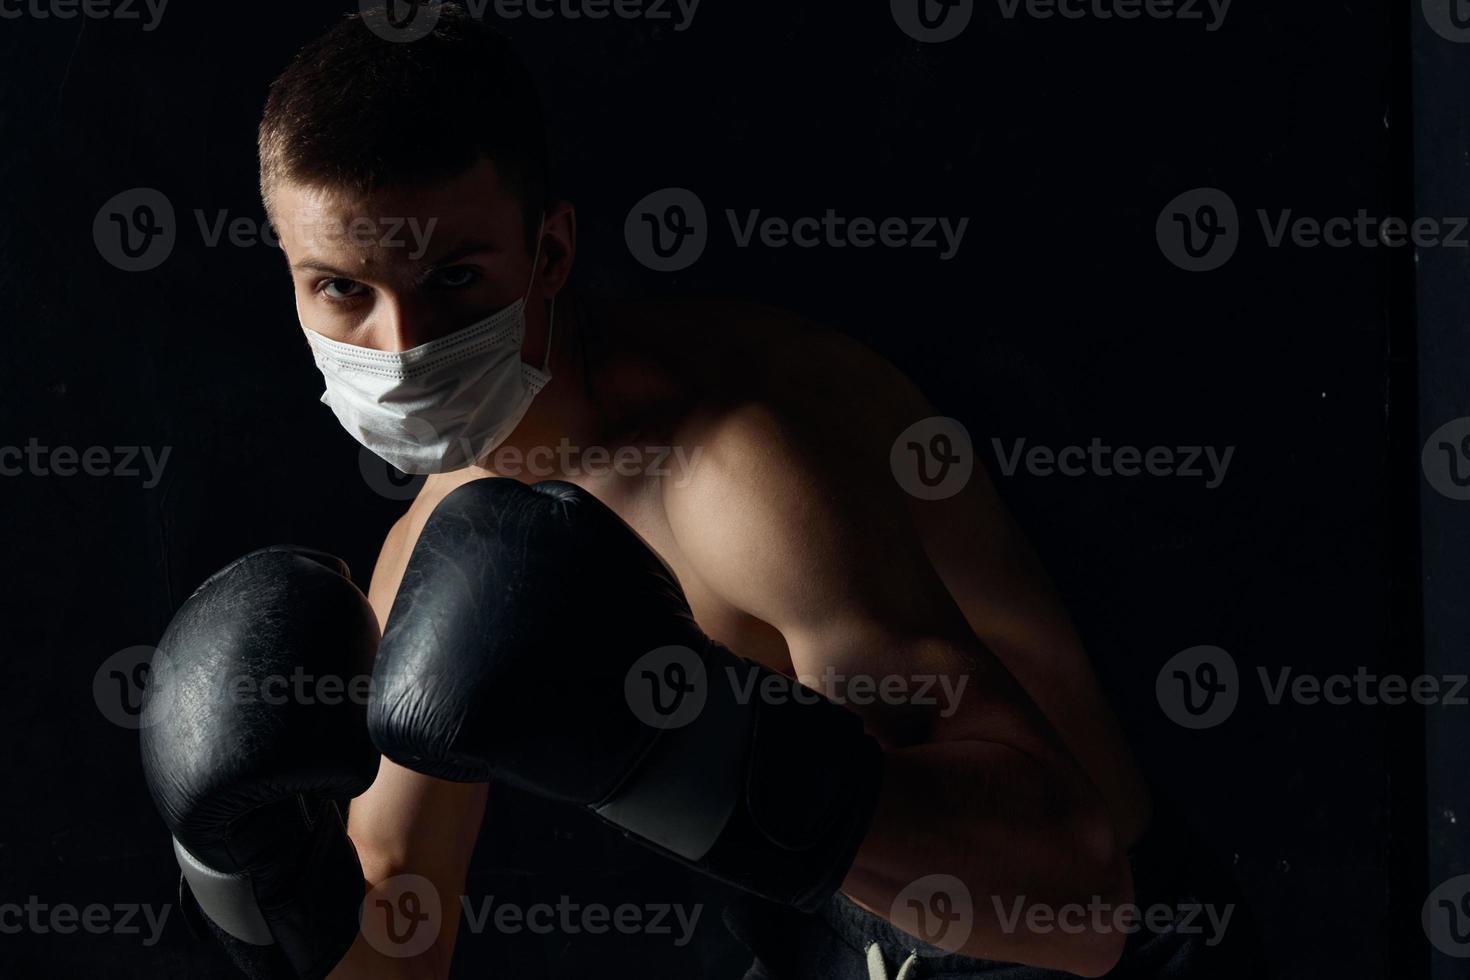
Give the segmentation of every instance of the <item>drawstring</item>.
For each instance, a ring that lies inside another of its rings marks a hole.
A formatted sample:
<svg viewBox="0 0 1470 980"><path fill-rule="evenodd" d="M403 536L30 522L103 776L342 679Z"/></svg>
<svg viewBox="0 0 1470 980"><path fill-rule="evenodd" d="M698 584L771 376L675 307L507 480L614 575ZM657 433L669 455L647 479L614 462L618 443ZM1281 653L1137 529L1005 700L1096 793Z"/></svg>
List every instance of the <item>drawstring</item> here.
<svg viewBox="0 0 1470 980"><path fill-rule="evenodd" d="M869 980L889 980L887 970L879 944L875 942L867 947L867 961ZM918 965L917 951L910 953L907 959L903 962L897 975L893 980L910 980L914 975Z"/></svg>

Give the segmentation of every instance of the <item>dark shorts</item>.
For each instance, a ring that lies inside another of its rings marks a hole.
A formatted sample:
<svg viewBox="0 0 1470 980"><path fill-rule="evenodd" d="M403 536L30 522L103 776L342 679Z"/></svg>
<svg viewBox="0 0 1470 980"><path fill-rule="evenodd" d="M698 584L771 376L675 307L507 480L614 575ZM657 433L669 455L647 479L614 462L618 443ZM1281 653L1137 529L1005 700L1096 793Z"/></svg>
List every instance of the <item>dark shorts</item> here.
<svg viewBox="0 0 1470 980"><path fill-rule="evenodd" d="M1107 977L1143 980L1143 978L1248 980L1266 976L1254 924L1243 907L1231 877L1177 818L1160 809L1150 829L1129 854L1134 877L1135 903L1141 910L1155 909L1153 924L1130 934L1120 964ZM879 975L869 969L869 949L876 943L886 980L930 980L1064 980L1073 974L951 954L918 940L838 895L816 914L805 916L764 904L742 901L726 913L726 927L756 957L744 980L872 980Z"/></svg>

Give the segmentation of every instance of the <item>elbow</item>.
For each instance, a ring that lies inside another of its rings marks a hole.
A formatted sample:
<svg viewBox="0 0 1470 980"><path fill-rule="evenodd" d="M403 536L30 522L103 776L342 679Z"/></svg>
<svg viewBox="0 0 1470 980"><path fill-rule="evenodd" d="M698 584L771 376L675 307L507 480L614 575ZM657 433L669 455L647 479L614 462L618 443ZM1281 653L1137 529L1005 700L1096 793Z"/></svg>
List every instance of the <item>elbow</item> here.
<svg viewBox="0 0 1470 980"><path fill-rule="evenodd" d="M1069 815L1064 826L1054 826L1048 849L1051 860L1046 884L1032 880L1036 891L1015 903L998 923L1017 962L1085 977L1101 977L1113 971L1122 960L1130 930L1128 925L1134 894L1130 865L1109 818L1089 808ZM974 950L970 955L985 956L984 951Z"/></svg>
<svg viewBox="0 0 1470 980"><path fill-rule="evenodd" d="M1078 976L1090 978L1102 977L1111 972L1120 962L1126 943L1126 937L1120 932L1113 931L1105 933L1094 933L1084 938L1063 954L1064 961L1061 968Z"/></svg>
<svg viewBox="0 0 1470 980"><path fill-rule="evenodd" d="M1080 927L1062 935L1057 953L1063 961L1062 968L1081 977L1101 977L1112 971L1121 960L1128 940L1128 932L1119 926L1118 912L1129 908L1135 897L1127 853L1120 843L1111 820L1105 813L1095 812L1080 820L1075 843L1079 870L1074 900L1079 906L1100 911L1083 917Z"/></svg>
<svg viewBox="0 0 1470 980"><path fill-rule="evenodd" d="M991 921L992 929L970 933L960 952L973 957L1004 960L1085 977L1101 977L1113 971L1122 959L1132 930L1134 893L1130 864L1110 820L1084 811L1070 815L1063 826L1053 825L1046 837L1046 847L1037 851L1030 887L1004 901L997 895L989 895L995 916Z"/></svg>
<svg viewBox="0 0 1470 980"><path fill-rule="evenodd" d="M361 976L397 980L449 980L456 929L451 917L454 904L445 898L445 889L390 849L371 849L357 844L364 871L366 893L359 913L359 934L353 948L328 980L353 980Z"/></svg>

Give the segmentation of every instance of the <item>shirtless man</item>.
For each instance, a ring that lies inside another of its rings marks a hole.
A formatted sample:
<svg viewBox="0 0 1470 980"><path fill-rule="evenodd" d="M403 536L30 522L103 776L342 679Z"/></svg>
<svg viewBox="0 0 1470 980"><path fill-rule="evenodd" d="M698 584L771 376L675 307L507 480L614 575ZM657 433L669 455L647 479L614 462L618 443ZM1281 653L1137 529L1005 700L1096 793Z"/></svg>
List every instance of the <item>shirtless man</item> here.
<svg viewBox="0 0 1470 980"><path fill-rule="evenodd" d="M905 890L936 872L964 884L972 925L948 951L980 973L983 958L1098 977L1118 965L1129 936L1096 918L1072 929L1030 929L1002 915L1016 895L1039 907L1119 907L1135 899L1129 853L1150 825L1150 798L1075 632L1034 555L980 470L957 495L921 500L896 482L888 458L899 432L937 413L908 379L860 344L774 309L702 303L599 305L568 290L578 242L574 207L545 197L543 134L532 86L501 36L452 7L441 7L434 32L410 43L390 43L351 17L304 51L273 87L261 128L262 190L292 273L300 322L328 382L325 400L360 442L402 468L432 474L384 542L367 597L384 636L370 714L375 745L400 761L371 756L362 714L299 711L252 727L250 738L297 740L260 749L261 760L299 751L343 778L302 782L251 770L249 799L221 804L220 753L198 749L215 736L242 752L227 711L179 732L169 720L145 730L145 762L205 923L251 975L326 975L336 979L447 976L460 923L449 913L433 943L413 956L389 956L352 930L325 882L345 876L357 893L403 874L423 875L443 897L461 895L494 772L534 789L557 780L491 740L465 744L513 711L517 696L475 676L488 657L524 672L592 670L618 653L576 649L551 667L461 623L439 577L500 575L499 594L481 581L497 622L579 632L548 639L544 660L602 633L609 651L626 646L619 622L575 623L579 596L503 598L510 581L539 596L557 592L503 527L556 539L536 501L559 493L614 546L585 560L637 570L650 547L681 586L699 632L770 673L805 678L943 678L964 693L953 706L876 699L791 713L791 730L843 749L842 759L810 759L806 736L782 748L809 770L843 772L850 814L812 814L852 836L852 851L781 860L778 845L750 844L740 869L684 853L691 867L807 912L830 901L891 931L922 933ZM304 644L286 633L353 636L338 670L375 652L329 558L273 551L242 586L237 565L199 592L247 589L227 615L269 616L272 628L244 643L241 662L262 663ZM211 613L183 611L162 644L176 673L158 670L148 698L176 715L191 644L229 632ZM678 857L680 832L728 836L729 805L716 816L604 816L656 850ZM586 448L679 447L689 469L586 466ZM719 796L672 762L658 773L666 798ZM284 799L301 803L305 828L261 830L253 816ZM343 839L321 797L355 795ZM378 233L388 225L433 230L418 249ZM746 758L731 762L746 783L774 777ZM301 612L305 594L335 595L326 613ZM625 541L599 511L605 506L632 530ZM252 827L248 847L227 838L242 822ZM795 807L823 807L784 786ZM874 746L872 781L857 757ZM849 963L829 975L869 975ZM438 519L433 547L416 548ZM547 476L563 485L526 489Z"/></svg>

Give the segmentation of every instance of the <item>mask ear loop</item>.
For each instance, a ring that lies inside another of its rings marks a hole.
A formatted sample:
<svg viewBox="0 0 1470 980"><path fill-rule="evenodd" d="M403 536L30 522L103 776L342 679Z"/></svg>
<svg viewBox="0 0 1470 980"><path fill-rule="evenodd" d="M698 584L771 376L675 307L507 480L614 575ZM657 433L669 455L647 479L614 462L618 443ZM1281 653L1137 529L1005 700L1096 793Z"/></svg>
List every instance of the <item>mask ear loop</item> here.
<svg viewBox="0 0 1470 980"><path fill-rule="evenodd" d="M548 328L546 349L541 370L543 374L549 373L549 364L551 358L555 324L555 311L556 299L554 295L550 301L548 317Z"/></svg>
<svg viewBox="0 0 1470 980"><path fill-rule="evenodd" d="M550 301L550 307L548 317L548 328L545 353L540 370L542 374L547 374L551 357L555 323L555 307L556 299L554 295ZM538 228L536 249L533 259L533 265L531 277L523 305L528 305L534 282L542 246L545 224L545 214L543 210Z"/></svg>

